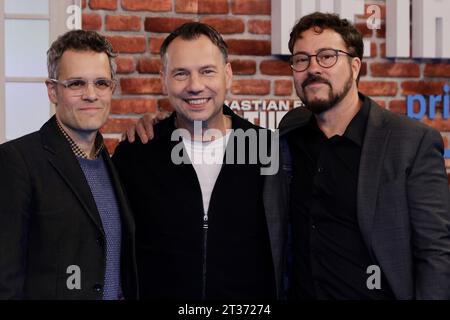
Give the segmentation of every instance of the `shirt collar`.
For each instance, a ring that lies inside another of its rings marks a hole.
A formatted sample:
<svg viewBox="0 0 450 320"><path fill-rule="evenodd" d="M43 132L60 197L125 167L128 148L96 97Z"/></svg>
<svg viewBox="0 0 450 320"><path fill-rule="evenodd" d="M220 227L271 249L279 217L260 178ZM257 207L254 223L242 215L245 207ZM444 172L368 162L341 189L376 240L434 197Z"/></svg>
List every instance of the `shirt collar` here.
<svg viewBox="0 0 450 320"><path fill-rule="evenodd" d="M85 159L90 159L89 157L76 143L67 133L62 127L58 120L56 118L56 122L59 129L65 138L69 143L73 153L74 153L76 157L79 157ZM95 151L94 155L94 159L97 159L104 146L104 144L102 136L98 131L97 133L94 144Z"/></svg>
<svg viewBox="0 0 450 320"><path fill-rule="evenodd" d="M370 103L368 98L362 97L363 101L361 108L353 118L347 127L343 135L345 137L349 139L359 146L362 147L364 137L370 108Z"/></svg>
<svg viewBox="0 0 450 320"><path fill-rule="evenodd" d="M362 99L363 103L360 109L350 122L342 136L350 140L354 143L360 147L362 147L368 117L370 109L370 101L365 97L360 95L360 99ZM311 130L317 134L323 134L318 125L315 117L311 116L310 120L307 125L308 130Z"/></svg>

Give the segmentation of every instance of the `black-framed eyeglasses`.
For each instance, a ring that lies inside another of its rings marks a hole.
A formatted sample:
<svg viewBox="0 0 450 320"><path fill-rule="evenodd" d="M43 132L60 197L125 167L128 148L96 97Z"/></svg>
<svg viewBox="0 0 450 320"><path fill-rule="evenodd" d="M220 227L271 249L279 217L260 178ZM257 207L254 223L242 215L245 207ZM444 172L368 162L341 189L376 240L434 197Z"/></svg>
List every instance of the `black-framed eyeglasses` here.
<svg viewBox="0 0 450 320"><path fill-rule="evenodd" d="M300 72L305 71L310 66L311 57L315 57L317 62L321 67L326 68L330 68L334 66L337 62L340 55L344 54L349 56L353 58L355 56L349 53L342 50L334 49L321 49L317 54L311 55L303 53L298 53L290 57L291 68L295 71Z"/></svg>
<svg viewBox="0 0 450 320"><path fill-rule="evenodd" d="M96 94L101 95L108 93L113 91L116 85L116 81L113 79L100 78L90 81L86 79L80 78L73 78L75 79L62 80L52 79L48 79L53 83L62 85L62 86L70 91L74 96L83 95L87 91L89 83L93 84Z"/></svg>

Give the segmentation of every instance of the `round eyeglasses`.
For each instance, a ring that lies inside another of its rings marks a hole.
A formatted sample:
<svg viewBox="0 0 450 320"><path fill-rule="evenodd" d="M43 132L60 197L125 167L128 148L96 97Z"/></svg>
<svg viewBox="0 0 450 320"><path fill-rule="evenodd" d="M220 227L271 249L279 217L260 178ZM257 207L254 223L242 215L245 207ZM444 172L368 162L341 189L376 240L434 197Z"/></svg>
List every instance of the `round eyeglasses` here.
<svg viewBox="0 0 450 320"><path fill-rule="evenodd" d="M67 89L75 96L81 96L87 91L89 83L93 84L95 92L99 95L103 95L113 91L116 85L116 81L112 79L100 78L91 81L81 78L74 78L76 79L61 80L53 79L49 79L51 82L62 85L63 87Z"/></svg>
<svg viewBox="0 0 450 320"><path fill-rule="evenodd" d="M344 54L349 56L353 58L355 56L349 53L342 50L334 49L321 49L317 54L313 55L302 53L298 53L290 57L291 68L295 71L300 72L307 70L310 64L311 57L315 57L317 62L321 67L326 68L330 68L336 64L340 55Z"/></svg>

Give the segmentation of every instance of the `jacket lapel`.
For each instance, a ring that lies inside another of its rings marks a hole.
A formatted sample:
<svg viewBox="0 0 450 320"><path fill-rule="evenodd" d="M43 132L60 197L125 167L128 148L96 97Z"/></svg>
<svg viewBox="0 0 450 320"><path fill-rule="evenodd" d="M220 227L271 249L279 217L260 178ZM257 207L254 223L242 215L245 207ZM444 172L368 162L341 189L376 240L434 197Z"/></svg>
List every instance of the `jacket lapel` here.
<svg viewBox="0 0 450 320"><path fill-rule="evenodd" d="M372 255L371 233L372 229L381 174L382 166L391 131L386 125L387 121L384 114L385 111L371 100L371 106L363 146L361 154L358 183L357 200L357 211L359 224L363 238Z"/></svg>
<svg viewBox="0 0 450 320"><path fill-rule="evenodd" d="M57 127L55 116L54 116L40 129L43 147L47 152L49 162L55 169L79 201L81 206L91 218L98 228L103 233L102 223L94 200L89 187L82 170L71 149L69 144L65 139Z"/></svg>

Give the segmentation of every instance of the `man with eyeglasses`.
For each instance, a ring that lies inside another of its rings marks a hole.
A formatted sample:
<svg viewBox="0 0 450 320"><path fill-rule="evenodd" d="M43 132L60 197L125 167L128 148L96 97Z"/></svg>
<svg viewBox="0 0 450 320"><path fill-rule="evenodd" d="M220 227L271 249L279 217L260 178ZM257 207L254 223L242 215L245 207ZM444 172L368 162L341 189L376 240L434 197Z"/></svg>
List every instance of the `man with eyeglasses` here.
<svg viewBox="0 0 450 320"><path fill-rule="evenodd" d="M418 122L382 109L371 99L358 92L358 81L363 51L362 35L347 21L335 15L317 12L303 17L294 27L290 35L289 48L292 54L291 63L296 93L306 106L289 111L280 124L284 166L290 177L290 219L292 234L292 259L290 296L295 299L450 299L450 207L448 183L443 158L443 143L439 132Z"/></svg>
<svg viewBox="0 0 450 320"><path fill-rule="evenodd" d="M49 78L46 82L49 99L55 106L56 114L36 132L6 143L0 146L0 299L89 299L102 300L133 299L137 297L137 285L134 249L134 223L122 188L99 131L108 118L112 96L116 84L114 79L115 71L114 56L111 44L96 32L77 30L68 32L57 39L48 50L48 68Z"/></svg>

